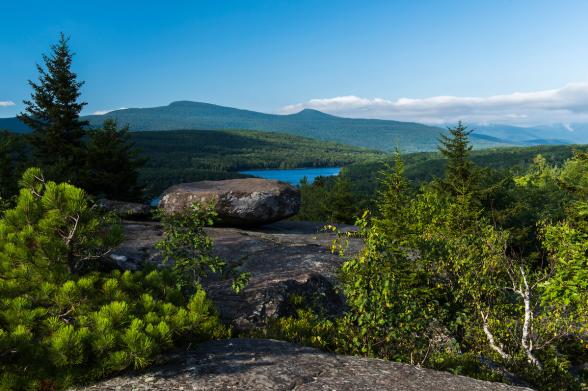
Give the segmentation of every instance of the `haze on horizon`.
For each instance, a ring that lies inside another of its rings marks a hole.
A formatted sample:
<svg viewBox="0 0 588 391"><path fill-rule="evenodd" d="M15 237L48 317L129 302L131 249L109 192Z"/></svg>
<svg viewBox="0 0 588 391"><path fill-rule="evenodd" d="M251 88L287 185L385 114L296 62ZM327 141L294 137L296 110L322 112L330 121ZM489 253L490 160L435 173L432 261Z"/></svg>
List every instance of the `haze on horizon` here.
<svg viewBox="0 0 588 391"><path fill-rule="evenodd" d="M71 45L76 53L74 68L86 83L82 90L88 105L84 114L103 113L117 108L162 106L176 100L193 100L265 112L292 113L308 107L340 116L391 119L439 124L462 120L475 123L503 123L521 125L588 122L588 26L585 22L588 3L580 0L560 2L552 1L434 2L270 1L180 1L173 4L111 1L76 3L63 1L2 4L4 22L0 26L0 49L4 55L0 67L0 117L10 117L20 112L31 91L26 79L36 79L35 65L62 31L71 36Z"/></svg>

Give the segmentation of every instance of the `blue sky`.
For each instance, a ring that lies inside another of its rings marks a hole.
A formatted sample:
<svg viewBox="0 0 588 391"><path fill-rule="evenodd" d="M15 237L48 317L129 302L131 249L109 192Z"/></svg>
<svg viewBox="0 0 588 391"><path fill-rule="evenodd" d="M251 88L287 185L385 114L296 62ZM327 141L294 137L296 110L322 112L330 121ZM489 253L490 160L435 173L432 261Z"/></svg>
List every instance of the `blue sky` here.
<svg viewBox="0 0 588 391"><path fill-rule="evenodd" d="M583 120L586 112L577 108L588 102L588 1L376 1L257 1L119 1L52 1L2 2L0 30L0 103L0 117L12 116L22 110L22 101L31 93L26 81L37 76L34 65L62 31L71 36L71 46L77 54L74 68L85 82L83 97L88 103L86 113L125 107L144 107L164 105L176 100L194 100L270 112L291 112L307 106L342 115L407 119L437 122L463 117L481 121L542 122ZM527 93L522 102L512 98L514 92ZM544 107L554 101L556 108ZM545 99L538 106L537 96Z"/></svg>

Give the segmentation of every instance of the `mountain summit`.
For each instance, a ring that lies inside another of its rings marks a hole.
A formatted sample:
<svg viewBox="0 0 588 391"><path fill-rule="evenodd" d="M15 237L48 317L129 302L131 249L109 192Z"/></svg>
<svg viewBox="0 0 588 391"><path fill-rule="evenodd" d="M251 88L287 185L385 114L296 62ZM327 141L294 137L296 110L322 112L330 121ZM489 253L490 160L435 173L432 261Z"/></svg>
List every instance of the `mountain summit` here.
<svg viewBox="0 0 588 391"><path fill-rule="evenodd" d="M398 145L407 151L432 150L436 148L437 138L444 129L415 123L392 121L342 118L311 109L305 109L297 113L284 115L264 113L200 102L184 101L177 101L161 107L117 110L106 114L86 117L93 126L100 126L103 121L108 118L116 119L120 124L128 124L131 131L176 130L220 130L235 129L277 132L323 140L335 141L346 144L388 151Z"/></svg>
<svg viewBox="0 0 588 391"><path fill-rule="evenodd" d="M250 130L283 133L380 150L391 150L396 147L406 152L436 150L438 136L447 129L410 122L371 119L343 118L312 109L304 109L297 113L284 115L270 114L200 102L182 100L173 102L166 106L147 108L133 108L116 110L103 115L91 115L82 118L90 121L91 126L98 127L107 119L116 119L120 125L128 124L131 131L201 130ZM512 145L526 145L573 142L570 132L562 132L562 137L554 138L554 132L547 133L500 125L492 127L482 127L471 135L471 140L476 147L486 147ZM26 132L27 128L15 118L0 119L0 129L6 129L18 132ZM525 141L530 138L535 140Z"/></svg>

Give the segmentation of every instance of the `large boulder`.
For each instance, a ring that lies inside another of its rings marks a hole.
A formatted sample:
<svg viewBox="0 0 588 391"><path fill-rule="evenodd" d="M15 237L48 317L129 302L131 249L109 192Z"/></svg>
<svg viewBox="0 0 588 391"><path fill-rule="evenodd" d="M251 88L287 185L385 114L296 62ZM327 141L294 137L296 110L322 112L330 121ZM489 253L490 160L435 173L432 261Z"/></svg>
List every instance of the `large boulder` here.
<svg viewBox="0 0 588 391"><path fill-rule="evenodd" d="M280 341L259 339L231 339L233 340L211 341L199 345L193 350L168 357L168 362L141 373L126 373L87 387L82 390L249 390L253 391L268 390L336 390L341 391L364 390L415 391L445 390L450 391L521 391L530 389L498 383L488 382L400 363L368 358L328 354L315 349Z"/></svg>
<svg viewBox="0 0 588 391"><path fill-rule="evenodd" d="M286 183L278 181L254 178L214 181L205 181L175 185L167 189L162 195L159 206L167 213L180 212L189 209L195 202L204 203L214 202L220 223L224 225L261 225L281 220L296 214L300 207L300 192L292 186Z"/></svg>

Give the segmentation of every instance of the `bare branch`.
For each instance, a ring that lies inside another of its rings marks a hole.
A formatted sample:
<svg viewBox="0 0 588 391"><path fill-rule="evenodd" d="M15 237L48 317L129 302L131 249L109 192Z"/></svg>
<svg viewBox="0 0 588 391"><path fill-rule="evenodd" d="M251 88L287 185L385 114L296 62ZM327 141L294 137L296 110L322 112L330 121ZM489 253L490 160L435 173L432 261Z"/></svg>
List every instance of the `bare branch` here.
<svg viewBox="0 0 588 391"><path fill-rule="evenodd" d="M487 320L488 320L488 314L483 314L485 313L480 309L480 313L482 321L482 327L491 348L495 351L504 359L510 359L510 355L503 350L501 346L496 343L493 335L489 328Z"/></svg>

